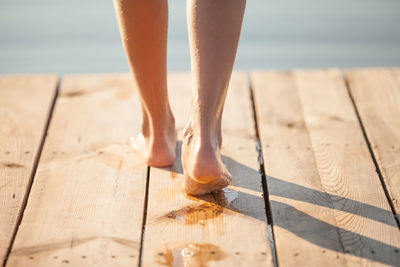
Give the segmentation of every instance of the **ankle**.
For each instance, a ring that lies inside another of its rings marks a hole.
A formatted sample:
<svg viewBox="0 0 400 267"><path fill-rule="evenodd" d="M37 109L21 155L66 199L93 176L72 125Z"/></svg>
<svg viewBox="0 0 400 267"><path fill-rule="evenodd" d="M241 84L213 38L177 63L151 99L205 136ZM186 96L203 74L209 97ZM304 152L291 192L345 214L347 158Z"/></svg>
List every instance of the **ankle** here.
<svg viewBox="0 0 400 267"><path fill-rule="evenodd" d="M175 119L171 111L169 110L170 111L165 114L154 116L155 115L152 116L144 112L142 113L144 114L142 118L141 129L142 134L147 138L151 137L158 138L167 136L175 132Z"/></svg>
<svg viewBox="0 0 400 267"><path fill-rule="evenodd" d="M213 148L214 151L219 147L222 141L221 138L221 128L213 123L207 124L203 122L199 122L191 118L188 122L183 132L183 138L186 144L192 143L192 138L196 145L196 149L204 149Z"/></svg>

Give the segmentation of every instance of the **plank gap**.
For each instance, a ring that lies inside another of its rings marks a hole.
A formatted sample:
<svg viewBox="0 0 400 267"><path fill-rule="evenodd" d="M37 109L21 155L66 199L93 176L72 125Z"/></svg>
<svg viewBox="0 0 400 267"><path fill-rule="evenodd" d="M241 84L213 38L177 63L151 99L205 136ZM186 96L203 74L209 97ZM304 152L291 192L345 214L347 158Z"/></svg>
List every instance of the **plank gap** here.
<svg viewBox="0 0 400 267"><path fill-rule="evenodd" d="M250 75L248 75L248 79L250 94L251 106L255 131L256 139L256 149L258 154L259 170L261 177L262 186L263 192L263 197L265 205L265 208L268 226L268 236L270 243L273 261L274 266L278 266L277 256L275 246L275 241L273 227L273 221L271 208L270 204L268 188L266 179L266 175L264 166L264 162L261 143L259 133L257 115L255 106L254 95Z"/></svg>
<svg viewBox="0 0 400 267"><path fill-rule="evenodd" d="M365 140L370 154L374 164L377 172L384 192L396 222L399 229L400 229L400 221L396 214L395 208L390 196L388 189L385 182L380 168L375 155L372 149L372 147L370 141L367 136L366 131L361 119L359 112L352 94L351 93L350 86L347 78L344 72L342 71L343 80L345 81L346 88L348 93L357 117L359 123Z"/></svg>
<svg viewBox="0 0 400 267"><path fill-rule="evenodd" d="M3 262L3 266L6 266L8 258L11 252L18 230L23 218L23 215L26 208L29 197L36 173L40 159L43 148L51 120L54 109L59 92L62 77L60 77L57 82L57 83L48 114L46 124L44 128L39 146L33 163L33 167L31 173L21 206L18 215L14 229L7 251Z"/></svg>
<svg viewBox="0 0 400 267"><path fill-rule="evenodd" d="M138 266L141 232L147 173L147 167L131 149L128 142L131 135L139 130L139 100L136 96L129 74L78 74L63 76L55 106L26 208L7 262L7 266L35 265L40 266L54 265L56 261L61 264L68 260L70 265L97 263L106 266L120 265L129 261L130 265ZM66 93L81 91L89 94L73 97L65 97ZM104 87L101 93L90 93ZM40 135L45 125L47 116L43 121ZM26 252L21 256L20 251Z"/></svg>
<svg viewBox="0 0 400 267"><path fill-rule="evenodd" d="M145 234L145 230L147 217L148 199L150 176L150 171L151 167L149 165L147 168L146 184L143 209L143 214L141 234L141 240L139 252L138 262L138 266L141 267L142 265L142 259L143 249Z"/></svg>
<svg viewBox="0 0 400 267"><path fill-rule="evenodd" d="M182 130L187 122L187 115L190 108L190 102L181 99L191 99L191 74L187 72L169 73L169 82L171 105L174 111L178 135L176 160L172 167L164 168L151 168L149 183L147 218L142 259L142 266L175 265L195 266L199 265L222 266L238 266L242 265L267 266L274 266L264 202L259 164L257 160L256 141L247 75L243 72L236 72L232 73L224 109L224 118L222 126L224 138L224 144L221 150L222 160L232 174L232 184L223 190L202 196L191 196L186 194L184 190L184 178L183 169L180 158L180 150L182 143ZM243 230L237 231L240 226Z"/></svg>

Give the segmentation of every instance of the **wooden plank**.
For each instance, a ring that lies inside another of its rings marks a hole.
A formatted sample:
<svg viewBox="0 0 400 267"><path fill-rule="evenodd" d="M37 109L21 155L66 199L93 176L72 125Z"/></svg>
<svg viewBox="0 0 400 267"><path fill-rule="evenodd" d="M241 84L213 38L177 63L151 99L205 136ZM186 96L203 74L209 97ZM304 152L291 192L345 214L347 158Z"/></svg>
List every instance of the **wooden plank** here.
<svg viewBox="0 0 400 267"><path fill-rule="evenodd" d="M279 266L341 266L345 265L344 253L336 226L335 217L329 195L326 194L320 180L304 119L293 76L290 72L271 72L260 71L253 72L251 76L258 122L259 132L262 149L273 221L273 227L277 257Z"/></svg>
<svg viewBox="0 0 400 267"><path fill-rule="evenodd" d="M346 76L351 94L356 106L375 157L387 188L397 216L400 220L400 71L396 70L377 68L375 69L368 69L350 70L346 71Z"/></svg>
<svg viewBox="0 0 400 267"><path fill-rule="evenodd" d="M340 70L333 69L329 70L303 71L295 71L296 83L301 101L303 105L304 115L311 141L321 181L325 192L330 194L340 237L342 245L346 253L346 260L349 264L372 265L400 265L400 233L381 184L362 132L359 122L349 96Z"/></svg>
<svg viewBox="0 0 400 267"><path fill-rule="evenodd" d="M310 266L383 265L399 265L400 238L396 223L387 202L367 147L340 72L336 69L326 71L298 71L294 73L282 72L260 72L252 74L260 133L271 204L278 262L279 266L305 265Z"/></svg>
<svg viewBox="0 0 400 267"><path fill-rule="evenodd" d="M42 138L54 97L58 79L56 75L17 75L13 76L0 76L0 215L0 262L3 263L20 214L30 182L35 160L38 155Z"/></svg>
<svg viewBox="0 0 400 267"><path fill-rule="evenodd" d="M272 257L268 239L267 226L264 201L262 195L261 177L258 171L259 165L257 159L256 144L247 77L242 73L234 73L232 77L225 106L223 124L223 160L233 175L233 184L222 191L201 197L190 197L184 193L182 183L182 169L179 157L172 168L151 168L147 221L145 232L143 266L272 266ZM181 132L186 122L190 101L190 77L188 73L169 75L169 86L178 128Z"/></svg>
<svg viewBox="0 0 400 267"><path fill-rule="evenodd" d="M52 266L56 265L91 266L137 266L141 235L141 229L147 168L129 148L128 137L137 133L140 126L140 107L129 74L119 75L68 75L63 80L55 108L52 120L32 188L31 193L7 266Z"/></svg>

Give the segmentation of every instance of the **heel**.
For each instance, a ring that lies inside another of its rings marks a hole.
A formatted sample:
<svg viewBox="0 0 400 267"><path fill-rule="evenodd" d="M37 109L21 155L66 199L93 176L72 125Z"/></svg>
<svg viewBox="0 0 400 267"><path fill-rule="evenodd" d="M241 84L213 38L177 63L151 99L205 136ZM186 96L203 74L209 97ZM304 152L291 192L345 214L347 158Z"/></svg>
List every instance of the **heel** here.
<svg viewBox="0 0 400 267"><path fill-rule="evenodd" d="M216 191L223 189L231 183L231 178L222 176L218 178L211 182L205 183L196 180L186 175L185 174L184 181L184 187L187 194L192 195L203 195Z"/></svg>

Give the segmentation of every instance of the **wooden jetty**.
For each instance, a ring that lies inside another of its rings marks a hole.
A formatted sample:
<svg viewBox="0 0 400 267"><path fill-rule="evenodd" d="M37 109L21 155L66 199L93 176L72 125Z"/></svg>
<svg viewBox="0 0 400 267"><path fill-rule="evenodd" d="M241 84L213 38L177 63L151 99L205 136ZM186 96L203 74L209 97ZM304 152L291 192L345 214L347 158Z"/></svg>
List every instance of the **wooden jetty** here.
<svg viewBox="0 0 400 267"><path fill-rule="evenodd" d="M139 132L140 107L130 74L33 75L0 76L0 260L7 266L311 266L400 266L400 68L372 68L345 70L333 69L313 70L233 72L225 106L223 124L223 160L233 175L233 184L222 191L200 197L186 196L182 186L182 169L179 156L181 141L178 141L178 158L171 168L155 168L146 166L128 144L128 138ZM176 72L168 75L170 98L180 136L188 116L191 93L190 72Z"/></svg>

